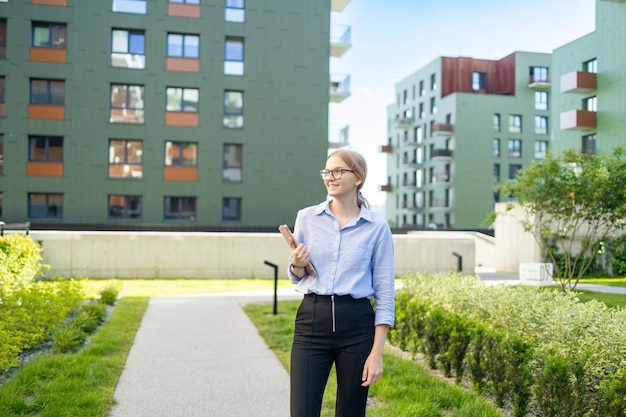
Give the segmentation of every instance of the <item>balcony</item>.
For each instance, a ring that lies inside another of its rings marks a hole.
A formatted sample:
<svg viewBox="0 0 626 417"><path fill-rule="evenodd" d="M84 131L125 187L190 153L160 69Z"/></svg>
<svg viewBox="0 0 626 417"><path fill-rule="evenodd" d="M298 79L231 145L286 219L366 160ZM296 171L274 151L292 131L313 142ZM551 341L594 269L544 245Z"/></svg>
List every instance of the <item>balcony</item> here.
<svg viewBox="0 0 626 417"><path fill-rule="evenodd" d="M434 148L431 154L431 160L440 159L451 159L453 155L453 151L449 149L441 148Z"/></svg>
<svg viewBox="0 0 626 417"><path fill-rule="evenodd" d="M331 0L331 11L335 12L339 12L343 11L343 10L350 1L351 0Z"/></svg>
<svg viewBox="0 0 626 417"><path fill-rule="evenodd" d="M617 3L625 1L623 0L601 0L599 1L613 2Z"/></svg>
<svg viewBox="0 0 626 417"><path fill-rule="evenodd" d="M329 148L336 149L344 147L349 145L349 124L340 129L332 135L329 141Z"/></svg>
<svg viewBox="0 0 626 417"><path fill-rule="evenodd" d="M413 124L413 120L412 118L402 117L404 118L397 117L394 121L394 127L398 129L409 129Z"/></svg>
<svg viewBox="0 0 626 417"><path fill-rule="evenodd" d="M351 41L351 26L343 25L333 25L331 28L330 53L331 57L340 57L348 51L352 46Z"/></svg>
<svg viewBox="0 0 626 417"><path fill-rule="evenodd" d="M412 202L404 201L402 204L402 208L413 212L418 212L423 210L423 206L418 205Z"/></svg>
<svg viewBox="0 0 626 417"><path fill-rule="evenodd" d="M402 163L405 168L415 168L419 166L420 164L416 159L406 158L404 159L403 159Z"/></svg>
<svg viewBox="0 0 626 417"><path fill-rule="evenodd" d="M536 77L532 75L530 75L528 87L531 89L539 91L546 90L550 90L551 86L551 82L549 78L541 77Z"/></svg>
<svg viewBox="0 0 626 417"><path fill-rule="evenodd" d="M434 124L432 130L433 135L438 136L451 136L453 133L453 128L452 124L444 123L437 123L439 124Z"/></svg>
<svg viewBox="0 0 626 417"><path fill-rule="evenodd" d="M570 110L560 114L560 130L591 130L597 128L597 113L592 111L584 110Z"/></svg>
<svg viewBox="0 0 626 417"><path fill-rule="evenodd" d="M330 102L337 103L341 102L350 96L350 75L331 75L330 87Z"/></svg>
<svg viewBox="0 0 626 417"><path fill-rule="evenodd" d="M447 172L441 172L434 174L434 175L431 182L433 184L446 184L450 182L450 174Z"/></svg>
<svg viewBox="0 0 626 417"><path fill-rule="evenodd" d="M403 180L402 185L401 183L402 188L410 190L415 190L417 189L417 185L415 181L413 180Z"/></svg>
<svg viewBox="0 0 626 417"><path fill-rule="evenodd" d="M383 145L379 147L379 152L382 153L392 153L393 151L393 146L390 144L386 144L388 145Z"/></svg>
<svg viewBox="0 0 626 417"><path fill-rule="evenodd" d="M561 76L561 93L565 93L586 94L595 91L597 88L597 74L587 72L575 71Z"/></svg>
<svg viewBox="0 0 626 417"><path fill-rule="evenodd" d="M402 141L402 146L411 147L419 147L421 144L417 142L417 140L409 138L408 136L405 136Z"/></svg>
<svg viewBox="0 0 626 417"><path fill-rule="evenodd" d="M388 183L389 184L380 185L379 187L379 191L384 192L392 192L393 187L392 186L392 185Z"/></svg>
<svg viewBox="0 0 626 417"><path fill-rule="evenodd" d="M436 199L432 200L430 205L429 207L431 211L447 211L451 209L449 201L447 201L444 199Z"/></svg>

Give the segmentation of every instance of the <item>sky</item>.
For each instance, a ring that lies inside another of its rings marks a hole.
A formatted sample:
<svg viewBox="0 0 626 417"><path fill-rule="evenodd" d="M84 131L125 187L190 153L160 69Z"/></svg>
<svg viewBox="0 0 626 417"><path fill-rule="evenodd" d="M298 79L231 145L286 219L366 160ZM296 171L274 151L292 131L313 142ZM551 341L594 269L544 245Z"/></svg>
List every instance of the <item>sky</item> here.
<svg viewBox="0 0 626 417"><path fill-rule="evenodd" d="M386 183L386 157L378 151L379 146L387 143L386 122L386 107L395 101L395 84L441 56L462 56L483 59L499 59L516 51L551 53L555 49L593 31L595 27L595 0L351 0L341 13L332 13L331 24L351 25L352 48L340 58L331 58L330 67L331 73L350 74L351 96L341 103L330 103L329 120L331 134L346 125L350 126L350 145L366 157L368 164L368 176L362 192L373 206L384 205L385 193L378 191L380 185Z"/></svg>

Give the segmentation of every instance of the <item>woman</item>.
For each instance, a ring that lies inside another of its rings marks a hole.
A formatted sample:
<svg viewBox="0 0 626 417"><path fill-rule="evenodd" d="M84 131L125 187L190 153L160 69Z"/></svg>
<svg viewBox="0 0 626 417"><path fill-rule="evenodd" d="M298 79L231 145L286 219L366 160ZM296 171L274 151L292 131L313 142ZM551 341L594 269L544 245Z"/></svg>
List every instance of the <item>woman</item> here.
<svg viewBox="0 0 626 417"><path fill-rule="evenodd" d="M325 168L320 173L328 192L329 201L298 211L293 236L299 244L293 249L289 261L289 277L296 286L296 290L305 294L297 314L291 358L291 417L311 417L320 415L322 397L332 365L335 364L337 380L336 417L365 416L368 387L380 380L383 370L383 351L388 328L394 324L394 273L392 236L386 220L370 211L360 192L366 178L367 170L365 159L357 152L343 149L334 152L328 157ZM309 275L305 266L310 262L317 274ZM376 301L376 311L372 309L371 298Z"/></svg>

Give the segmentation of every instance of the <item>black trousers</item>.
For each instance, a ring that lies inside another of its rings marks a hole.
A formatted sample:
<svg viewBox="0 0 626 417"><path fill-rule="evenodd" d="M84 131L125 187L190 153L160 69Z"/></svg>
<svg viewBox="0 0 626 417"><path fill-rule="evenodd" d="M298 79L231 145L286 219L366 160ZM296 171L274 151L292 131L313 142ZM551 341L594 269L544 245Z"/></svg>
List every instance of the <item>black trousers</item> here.
<svg viewBox="0 0 626 417"><path fill-rule="evenodd" d="M374 337L374 312L369 299L355 299L349 296L321 296L310 294L305 296L297 312L291 358L291 417L320 417L322 398L332 365L335 364L337 378L336 417L365 417L368 387L361 387L364 364L372 349Z"/></svg>

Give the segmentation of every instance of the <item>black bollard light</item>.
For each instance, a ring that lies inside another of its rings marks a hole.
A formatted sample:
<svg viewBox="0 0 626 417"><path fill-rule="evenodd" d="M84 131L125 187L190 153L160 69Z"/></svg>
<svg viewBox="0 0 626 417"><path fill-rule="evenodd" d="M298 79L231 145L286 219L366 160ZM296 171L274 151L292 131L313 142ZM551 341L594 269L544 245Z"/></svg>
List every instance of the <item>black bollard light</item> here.
<svg viewBox="0 0 626 417"><path fill-rule="evenodd" d="M278 265L277 265L266 260L265 259L264 264L265 264L273 268L274 268L274 295L273 314L277 316L277 295L278 273Z"/></svg>
<svg viewBox="0 0 626 417"><path fill-rule="evenodd" d="M461 272L462 272L462 255L459 253L455 251L456 252L452 252L452 256L453 255L458 258L458 271Z"/></svg>

